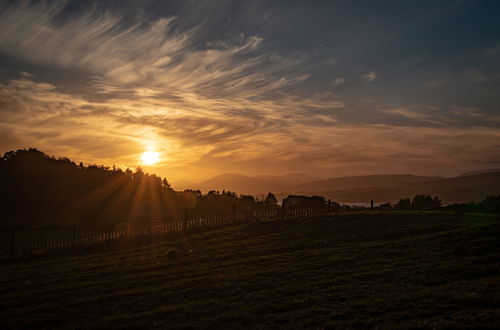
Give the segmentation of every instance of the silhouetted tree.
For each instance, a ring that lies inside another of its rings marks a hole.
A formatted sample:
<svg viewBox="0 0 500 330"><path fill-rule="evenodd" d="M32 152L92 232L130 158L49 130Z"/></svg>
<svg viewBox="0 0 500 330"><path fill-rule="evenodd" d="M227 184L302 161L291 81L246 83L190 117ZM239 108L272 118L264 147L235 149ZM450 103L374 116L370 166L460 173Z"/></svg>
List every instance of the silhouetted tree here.
<svg viewBox="0 0 500 330"><path fill-rule="evenodd" d="M264 201L266 205L274 206L277 205L277 201L276 197L273 193L269 192L266 197Z"/></svg>
<svg viewBox="0 0 500 330"><path fill-rule="evenodd" d="M326 201L324 197L320 196L312 196L310 197L308 196L290 195L285 199L285 203L287 207L296 208L321 208L325 207L326 203Z"/></svg>
<svg viewBox="0 0 500 330"><path fill-rule="evenodd" d="M251 195L243 195L240 197L243 202L248 203L254 203L256 202L254 197Z"/></svg>
<svg viewBox="0 0 500 330"><path fill-rule="evenodd" d="M412 203L410 199L408 198L402 198L394 205L394 209L395 208L399 210L410 210L412 206Z"/></svg>
<svg viewBox="0 0 500 330"><path fill-rule="evenodd" d="M421 194L422 195L417 195L413 197L412 202L411 204L413 209L421 210L428 209L436 209L440 207L441 207L441 201L437 196L433 198L429 195Z"/></svg>
<svg viewBox="0 0 500 330"><path fill-rule="evenodd" d="M491 213L500 213L500 195L488 195L484 200L480 201L477 205L477 209L482 212Z"/></svg>
<svg viewBox="0 0 500 330"><path fill-rule="evenodd" d="M171 186L169 182L168 182L166 178L163 178L162 181L162 186L167 189L171 189Z"/></svg>
<svg viewBox="0 0 500 330"><path fill-rule="evenodd" d="M389 202L385 202L387 203L380 204L378 208L382 210L389 210L393 209L393 205Z"/></svg>
<svg viewBox="0 0 500 330"><path fill-rule="evenodd" d="M478 202L477 203L473 201L468 203L457 203L445 206L445 209L450 210L464 212L473 212L496 213L500 213L500 195L487 195L486 198Z"/></svg>
<svg viewBox="0 0 500 330"><path fill-rule="evenodd" d="M135 181L139 181L143 179L145 175L144 172L141 167L138 167L133 175L134 182Z"/></svg>

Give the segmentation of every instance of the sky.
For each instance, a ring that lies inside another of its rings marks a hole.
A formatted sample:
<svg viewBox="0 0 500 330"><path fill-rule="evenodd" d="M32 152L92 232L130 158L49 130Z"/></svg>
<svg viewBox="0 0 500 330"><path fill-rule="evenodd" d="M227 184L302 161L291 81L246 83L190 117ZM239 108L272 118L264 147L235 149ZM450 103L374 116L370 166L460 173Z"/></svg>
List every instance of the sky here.
<svg viewBox="0 0 500 330"><path fill-rule="evenodd" d="M131 0L109 1L6 1L0 2L0 152L35 147L50 155L69 157L78 162L144 168L174 181L199 181L227 172L251 175L301 172L324 178L351 175L403 173L450 176L471 170L500 167L500 1L263 1L184 0L174 1ZM144 151L158 152L160 162L149 166L140 161Z"/></svg>

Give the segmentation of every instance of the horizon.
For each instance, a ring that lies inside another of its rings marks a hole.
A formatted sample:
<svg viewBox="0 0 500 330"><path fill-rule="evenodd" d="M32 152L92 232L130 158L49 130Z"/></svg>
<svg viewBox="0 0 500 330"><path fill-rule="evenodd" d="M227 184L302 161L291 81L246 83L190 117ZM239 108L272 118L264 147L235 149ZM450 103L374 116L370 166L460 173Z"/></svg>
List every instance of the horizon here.
<svg viewBox="0 0 500 330"><path fill-rule="evenodd" d="M324 207L331 202L344 205L377 205L384 208L406 208L411 195L418 201L422 197L437 207L456 207L466 205L471 209L478 203L483 206L498 199L499 188L498 184L500 169L468 172L452 178L415 176L410 174L382 174L321 179L299 173L277 176L250 177L239 174L224 174L204 182L192 183L169 182L166 178L148 172L139 167L125 170L96 164L80 164L66 157L50 156L35 148L11 151L1 156L0 166L6 209L13 208L15 214L16 203L23 202L24 198L15 194L29 195L39 188L46 190L50 200L59 200L61 191L76 193L76 199L68 202L74 206L61 205L41 211L47 215L53 212L67 212L73 216L82 217L75 209L85 204L82 199L93 205L106 202L98 206L111 212L122 197L132 198L128 217L146 216L149 221L158 220L165 216L165 209L175 206L176 210L169 210L179 218L179 206L193 208L204 199L208 200L220 198L226 202L239 197L240 202L264 203L260 206L277 206L278 199L297 198L303 200L311 198ZM34 204L28 208L32 213L37 206L36 198L28 202ZM151 207L138 212L138 207ZM151 159L146 154L145 162Z"/></svg>
<svg viewBox="0 0 500 330"><path fill-rule="evenodd" d="M377 176L417 176L444 179L459 177L465 175L471 175L470 172L500 172L500 168L484 168L470 171L460 172L458 174L450 176L432 175L418 175L414 173L380 173L347 175L345 176L330 176L326 177L314 176L308 173L302 172L292 172L273 174L267 173L255 175L247 175L242 173L232 172L221 173L207 178L200 181L193 181L182 179L178 181L172 181L167 177L159 175L161 178L166 178L171 185L178 185L182 188L186 188L184 184L199 184L221 176L240 176L272 182L267 179L261 177L274 177L279 178L293 175L300 176L307 176L312 179L304 181L304 183L333 179L337 179L354 177ZM14 152L33 149L40 151L49 157L57 159L62 158L67 158L74 163L77 164L81 163L85 166L102 166L110 168L115 167L123 171L129 169L134 171L140 168L146 173L158 175L158 174L152 171L148 171L149 165L141 164L135 167L121 167L114 164L110 165L95 163L87 163L70 158L63 155L50 155L36 148L18 148L20 149L7 151L8 152ZM0 153L0 157L4 156L4 154Z"/></svg>
<svg viewBox="0 0 500 330"><path fill-rule="evenodd" d="M499 3L494 1L451 1L405 4L394 1L363 5L347 1L323 1L312 4L285 1L241 3L234 1L205 2L185 1L116 1L102 2L90 1L6 1L0 7L0 154L25 147L34 147L50 155L63 156L78 162L144 169L173 181L200 182L225 173L237 173L252 177L300 172L320 178L388 174L453 177L465 172L500 167L500 120L498 86L500 79Z"/></svg>
<svg viewBox="0 0 500 330"><path fill-rule="evenodd" d="M295 176L297 177L304 176L309 178L303 180L303 182L294 184L276 181L276 183L286 186L294 187L294 186L327 180L362 177L387 176L412 176L425 178L446 179L450 179L465 176L500 172L500 168L484 168L471 171L461 172L453 176L427 175L419 175L412 173L379 173L354 175L323 177L315 176L302 172L292 172L276 174L268 174L250 175L234 172L221 173L201 181L192 181L186 180L172 181L167 177L159 175L160 178L166 178L171 185L173 189L178 189L181 191L185 189L199 189L205 193L213 189L217 190L219 188L201 187L197 185L202 184L222 176L239 176L251 179L256 179L264 182L271 183L275 182L270 177L277 179L284 178L288 176ZM122 171L129 170L136 171L140 168L144 173L158 175L157 173L147 171L149 166L144 164L134 167L121 167L114 165L109 166L104 164L94 163L87 163L66 157L62 155L50 155L36 148L23 148L15 150L11 150L8 152L14 152L34 150L38 151L46 156L57 160L62 159L67 159L75 164L81 164L86 167L91 166L95 166L109 168L115 168ZM0 153L0 157L3 157L5 155ZM190 188L190 184L195 185ZM262 196L262 193L257 194Z"/></svg>

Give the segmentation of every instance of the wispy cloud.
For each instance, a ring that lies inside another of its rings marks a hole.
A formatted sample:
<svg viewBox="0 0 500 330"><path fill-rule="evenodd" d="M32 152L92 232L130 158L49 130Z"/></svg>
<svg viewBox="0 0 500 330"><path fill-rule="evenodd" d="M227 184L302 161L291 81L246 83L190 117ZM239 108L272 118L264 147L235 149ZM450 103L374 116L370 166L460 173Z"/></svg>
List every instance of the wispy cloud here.
<svg viewBox="0 0 500 330"><path fill-rule="evenodd" d="M478 108L472 107L455 106L443 107L409 105L406 106L381 110L382 113L405 119L406 123L401 121L398 125L405 126L420 126L447 127L451 126L460 127L489 126L493 127L500 123L500 116L488 114Z"/></svg>
<svg viewBox="0 0 500 330"><path fill-rule="evenodd" d="M249 97L280 89L307 79L308 74L298 73L297 67L302 63L303 57L287 58L270 53L257 52L263 40L257 35L246 36L241 35L230 42L210 42L200 47L203 23L182 31L175 26L176 17L166 17L147 22L128 19L110 12L101 12L95 7L76 14L68 14L61 18L61 13L66 9L62 1L29 3L28 1L2 5L0 17L0 50L35 63L53 64L67 68L76 67L101 76L112 82L138 85L171 90L174 89L214 96Z"/></svg>
<svg viewBox="0 0 500 330"><path fill-rule="evenodd" d="M164 174L178 178L190 173L191 178L200 178L236 167L249 173L265 171L265 167L298 170L304 167L317 169L318 173L335 173L354 174L358 171L366 171L367 160L373 173L397 171L401 165L420 174L423 165L435 156L441 168L451 168L457 161L480 162L490 158L491 151L498 147L499 130L482 127L463 130L463 128L401 127L385 125L353 124L339 122L325 111L327 103L321 103L321 98L302 102L297 98L288 98L282 102L260 101L258 111L251 110L257 103L225 103L219 100L204 104L203 110L197 112L195 99L188 112L170 99L152 97L118 98L97 102L60 92L50 84L19 79L1 86L0 100L10 99L9 103L16 111L5 111L3 101L0 105L0 125L8 137L4 141L24 141L28 146L49 147L57 153L72 156L84 161L129 166L137 164L140 153L149 145L162 152ZM414 109L389 109L388 114L404 116L413 120L428 120ZM456 108L458 112L474 112L474 109ZM293 111L295 107L302 109L311 109L309 113L302 111ZM482 150L484 157L477 153L469 154L473 150ZM331 104L332 109L338 109L343 104ZM385 159L396 159L389 166ZM178 109L165 112L165 108ZM233 107L240 109L232 112Z"/></svg>
<svg viewBox="0 0 500 330"><path fill-rule="evenodd" d="M330 84L330 86L335 87L341 85L345 83L345 81L344 77L337 77L339 78L335 78Z"/></svg>
<svg viewBox="0 0 500 330"><path fill-rule="evenodd" d="M364 80L368 82L374 81L377 77L376 73L373 71L371 71L363 75Z"/></svg>
<svg viewBox="0 0 500 330"><path fill-rule="evenodd" d="M88 161L92 161L98 157L88 155L100 155L100 160L107 163L136 164L139 150L151 145L166 152L166 166L195 163L204 157L218 157L231 155L234 161L271 154L276 145L290 145L303 138L304 132L297 130L299 126L325 128L325 123L335 123L334 117L314 110L328 108L333 110L343 105L316 97L306 100L291 96L277 100L213 99L209 100L192 95L191 99L171 97L158 97L155 91L147 89L127 89L121 96L100 101L91 101L79 96L62 93L54 85L22 79L16 79L3 84L0 93L0 121L5 127L14 125L26 141L32 141L33 145L48 144L65 145L61 153L86 155ZM122 153L119 157L116 152L109 153L107 144L103 145L101 141L112 141ZM82 152L83 144L88 143L93 152ZM34 134L41 134L46 138L37 140ZM64 131L64 137L52 133ZM293 125L285 118L293 118Z"/></svg>
<svg viewBox="0 0 500 330"><path fill-rule="evenodd" d="M406 118L413 119L421 119L426 118L426 115L420 112L412 110L405 108L397 108L395 109L383 110L383 112L390 114L402 116Z"/></svg>

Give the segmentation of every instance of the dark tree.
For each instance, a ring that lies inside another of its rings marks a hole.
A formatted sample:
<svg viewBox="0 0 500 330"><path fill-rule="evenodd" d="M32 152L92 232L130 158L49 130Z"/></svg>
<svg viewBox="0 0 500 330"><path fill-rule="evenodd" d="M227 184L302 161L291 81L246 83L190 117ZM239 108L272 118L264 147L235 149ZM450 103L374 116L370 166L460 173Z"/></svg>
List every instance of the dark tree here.
<svg viewBox="0 0 500 330"><path fill-rule="evenodd" d="M273 193L269 192L266 197L264 201L265 204L268 205L273 206L277 205L277 201L278 202L275 195Z"/></svg>
<svg viewBox="0 0 500 330"><path fill-rule="evenodd" d="M399 210L410 210L412 206L412 203L410 199L408 198L401 198L394 206L395 208Z"/></svg>
<svg viewBox="0 0 500 330"><path fill-rule="evenodd" d="M429 195L422 194L420 195L416 195L412 200L412 209L420 210L431 209L437 209L442 206L441 205L441 201L437 196L433 198Z"/></svg>
<svg viewBox="0 0 500 330"><path fill-rule="evenodd" d="M500 195L489 195L483 200L478 203L477 208L478 210L482 212L493 213L500 213Z"/></svg>
<svg viewBox="0 0 500 330"><path fill-rule="evenodd" d="M296 208L324 208L326 205L326 201L324 197L320 196L310 196L312 197L306 196L290 195L285 199L285 203L287 207Z"/></svg>

